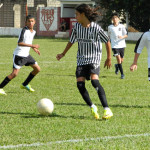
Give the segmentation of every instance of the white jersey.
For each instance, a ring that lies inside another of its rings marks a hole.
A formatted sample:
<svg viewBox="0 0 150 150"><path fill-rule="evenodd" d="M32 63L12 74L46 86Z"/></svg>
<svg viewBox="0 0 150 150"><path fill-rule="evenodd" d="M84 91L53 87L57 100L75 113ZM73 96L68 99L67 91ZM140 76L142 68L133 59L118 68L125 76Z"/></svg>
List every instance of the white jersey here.
<svg viewBox="0 0 150 150"><path fill-rule="evenodd" d="M137 41L134 52L137 53L139 53L140 54L145 46L147 48L148 56L148 68L150 68L150 30L146 32L142 34L142 35L138 41Z"/></svg>
<svg viewBox="0 0 150 150"><path fill-rule="evenodd" d="M19 36L19 38L18 43L22 42L28 44L32 44L32 42L36 32L35 33L34 29L32 33L27 26L23 28ZM22 46L17 46L15 50L14 51L14 55L19 55L17 56L25 57L29 56L30 47Z"/></svg>
<svg viewBox="0 0 150 150"><path fill-rule="evenodd" d="M125 48L126 46L125 39L119 39L118 35L119 36L122 36L127 35L127 32L124 25L120 24L117 25L119 26L114 26L113 24L109 26L108 27L108 34L111 40L111 47L114 48Z"/></svg>

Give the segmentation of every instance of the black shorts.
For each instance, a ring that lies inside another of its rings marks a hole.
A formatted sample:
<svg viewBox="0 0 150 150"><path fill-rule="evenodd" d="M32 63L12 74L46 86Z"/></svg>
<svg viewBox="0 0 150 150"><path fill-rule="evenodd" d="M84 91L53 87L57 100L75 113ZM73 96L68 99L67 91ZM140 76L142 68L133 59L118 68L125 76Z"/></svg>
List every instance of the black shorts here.
<svg viewBox="0 0 150 150"><path fill-rule="evenodd" d="M120 55L122 59L124 56L124 48L112 48L112 50L114 54L113 56L116 57L118 55Z"/></svg>
<svg viewBox="0 0 150 150"><path fill-rule="evenodd" d="M90 75L93 74L97 74L99 77L100 70L100 66L95 64L89 64L87 65L77 66L76 71L76 78L83 77L87 78L86 79L86 80L90 80Z"/></svg>
<svg viewBox="0 0 150 150"><path fill-rule="evenodd" d="M24 66L34 65L32 64L37 64L37 63L31 55L27 56L28 57L23 57L16 55L14 55L13 58L13 68L19 69L23 66L26 65Z"/></svg>

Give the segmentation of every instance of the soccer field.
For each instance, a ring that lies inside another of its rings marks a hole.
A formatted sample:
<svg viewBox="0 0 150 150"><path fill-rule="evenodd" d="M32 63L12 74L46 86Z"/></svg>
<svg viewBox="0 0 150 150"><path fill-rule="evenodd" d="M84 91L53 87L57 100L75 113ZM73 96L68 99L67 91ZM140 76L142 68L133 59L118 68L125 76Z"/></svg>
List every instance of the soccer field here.
<svg viewBox="0 0 150 150"><path fill-rule="evenodd" d="M76 64L77 44L73 45L64 58L58 62L56 59L56 55L62 52L67 43L67 40L42 38L40 39L35 39L34 43L40 45L41 57L31 50L30 53L38 63L41 68L41 72L35 77L31 84L35 91L34 93L28 93L27 91L20 89L20 86L32 69L29 67L23 67L16 78L9 83L4 89L8 96L0 96L0 149L31 150L150 150L150 84L147 75L147 52L145 47L139 59L138 64L138 70L134 72L130 72L129 68L133 61L135 43L127 43L127 47L125 51L125 56L123 65L125 77L125 79L120 79L120 74L116 75L114 72L114 63L116 63L116 59L112 56L112 68L108 70L103 67L106 56L105 46L103 44L103 53L101 65L100 81L105 90L109 105L115 115L111 119L106 121L102 120L97 121L91 114L90 108L85 103L81 97L76 86L76 80L75 76ZM13 51L16 47L18 38L0 38L0 83L12 70L12 61ZM48 98L53 101L55 108L52 116L46 117L40 116L36 107L38 101L43 98ZM103 114L103 109L99 100L97 94L90 81L86 81L86 86L93 102L98 106L100 115L101 117Z"/></svg>

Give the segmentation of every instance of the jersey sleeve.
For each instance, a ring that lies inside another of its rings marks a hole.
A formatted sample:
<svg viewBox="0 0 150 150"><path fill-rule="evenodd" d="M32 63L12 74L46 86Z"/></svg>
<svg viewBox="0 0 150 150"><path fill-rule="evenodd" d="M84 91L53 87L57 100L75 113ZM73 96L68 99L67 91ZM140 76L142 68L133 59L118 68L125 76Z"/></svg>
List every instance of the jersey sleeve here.
<svg viewBox="0 0 150 150"><path fill-rule="evenodd" d="M18 43L19 43L23 42L24 38L25 30L27 29L23 28L19 36Z"/></svg>
<svg viewBox="0 0 150 150"><path fill-rule="evenodd" d="M143 33L137 42L134 50L135 53L141 53L146 44L146 38L144 33Z"/></svg>
<svg viewBox="0 0 150 150"><path fill-rule="evenodd" d="M100 38L102 42L107 43L109 41L109 37L105 34L102 28L99 28L99 32Z"/></svg>
<svg viewBox="0 0 150 150"><path fill-rule="evenodd" d="M108 34L109 38L111 34L110 27L111 26L108 26Z"/></svg>
<svg viewBox="0 0 150 150"><path fill-rule="evenodd" d="M127 31L124 25L122 27L122 35L127 35Z"/></svg>
<svg viewBox="0 0 150 150"><path fill-rule="evenodd" d="M76 27L77 23L74 28L72 30L70 38L70 41L72 44L76 42Z"/></svg>

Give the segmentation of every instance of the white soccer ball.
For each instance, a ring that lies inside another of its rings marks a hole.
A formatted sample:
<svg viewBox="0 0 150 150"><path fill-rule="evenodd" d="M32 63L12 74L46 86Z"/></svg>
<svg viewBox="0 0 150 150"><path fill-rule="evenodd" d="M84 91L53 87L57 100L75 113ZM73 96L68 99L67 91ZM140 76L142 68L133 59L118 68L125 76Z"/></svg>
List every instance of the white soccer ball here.
<svg viewBox="0 0 150 150"><path fill-rule="evenodd" d="M53 103L50 99L44 98L40 100L37 104L37 109L40 114L48 116L47 115L53 114L52 113L54 109L54 104Z"/></svg>

